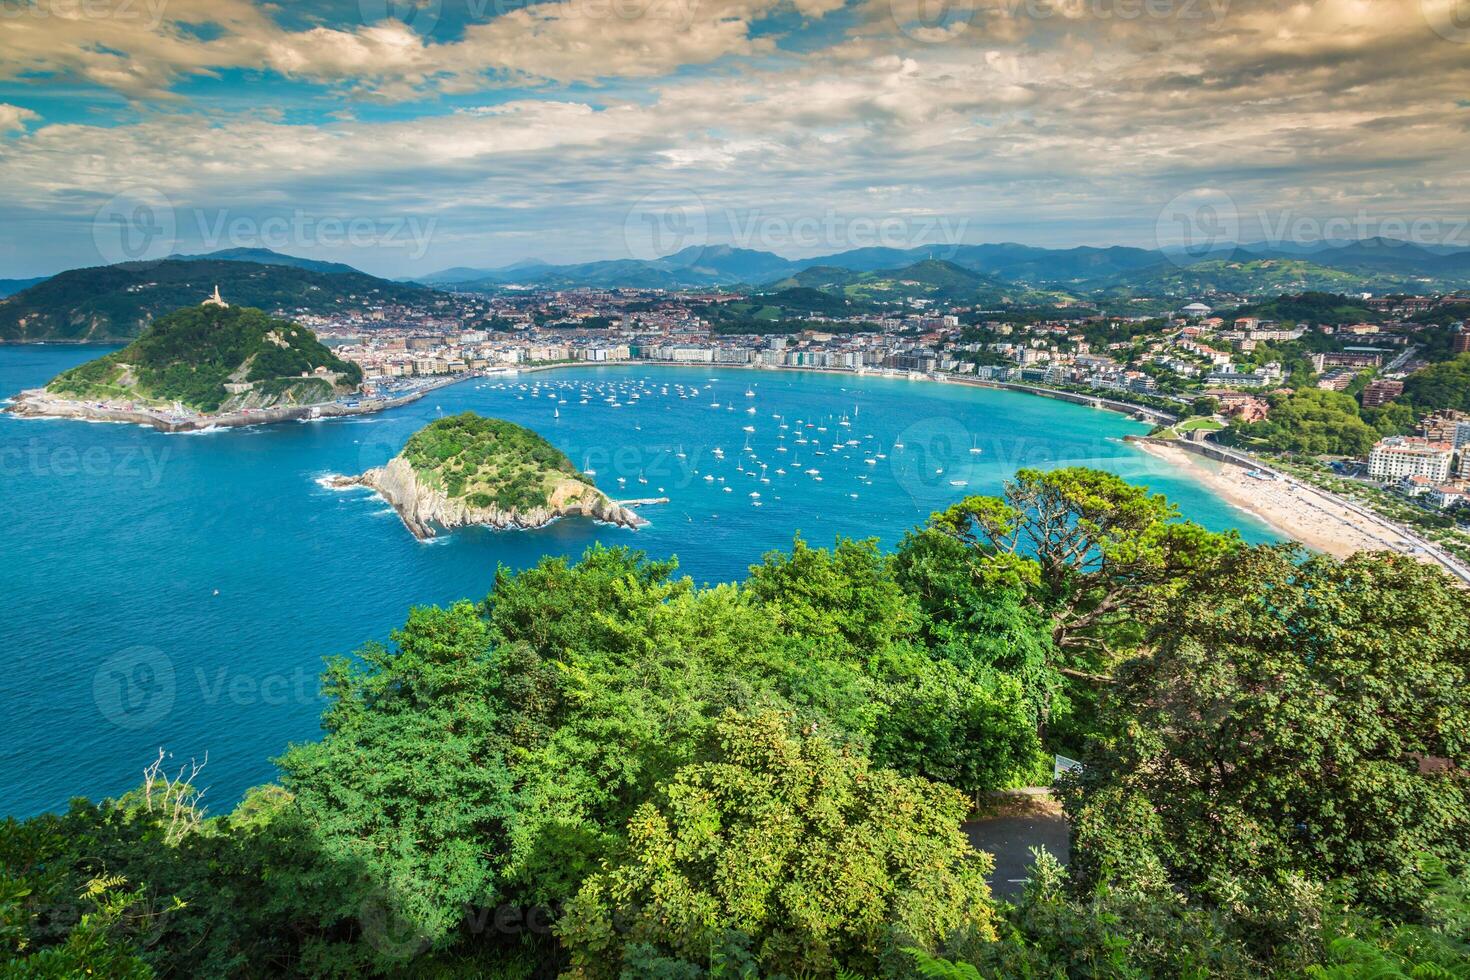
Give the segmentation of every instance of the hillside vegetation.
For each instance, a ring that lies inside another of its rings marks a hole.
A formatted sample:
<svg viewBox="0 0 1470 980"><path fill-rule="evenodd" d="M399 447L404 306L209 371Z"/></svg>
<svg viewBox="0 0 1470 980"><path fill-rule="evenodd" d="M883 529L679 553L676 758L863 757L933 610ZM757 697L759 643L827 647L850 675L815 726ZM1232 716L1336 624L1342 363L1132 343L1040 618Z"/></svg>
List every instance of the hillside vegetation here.
<svg viewBox="0 0 1470 980"><path fill-rule="evenodd" d="M48 392L82 401L129 401L166 406L176 401L198 411L211 413L248 407L313 404L353 390L362 382L361 367L336 356L307 328L247 307L191 306L158 318L129 346L62 373L47 385Z"/></svg>
<svg viewBox="0 0 1470 980"><path fill-rule="evenodd" d="M424 287L390 282L352 270L330 273L302 267L229 260L189 259L131 263L65 271L0 302L0 341L98 341L134 339L155 318L176 309L200 303L217 285L230 304L262 309L325 314L386 303L422 301L429 293Z"/></svg>
<svg viewBox="0 0 1470 980"><path fill-rule="evenodd" d="M474 507L524 511L546 506L556 486L569 478L593 486L593 482L578 471L568 458L537 433L513 423L468 412L435 421L410 437L402 454L422 480L453 499L462 499Z"/></svg>
<svg viewBox="0 0 1470 980"><path fill-rule="evenodd" d="M554 556L521 573L501 568L484 600L411 610L401 631L327 665L321 738L286 750L278 784L255 788L228 814L204 814L198 781L150 768L136 792L0 827L0 972L7 976L408 976L586 980L1032 978L1464 977L1470 969L1470 683L1470 596L1436 569L1390 552L1337 561L1288 546L1250 546L1182 520L1169 502L1107 473L1021 470L1000 496L964 498L883 554L871 540L769 553L742 581L703 588L636 551L593 547L576 563ZM985 884L991 857L970 848L961 824L973 799L993 789L1049 781L1054 750L1085 763L1058 787L1074 834L1068 868L1042 852L1014 906L994 901ZM418 451L439 462L460 458L481 428L450 419Z"/></svg>

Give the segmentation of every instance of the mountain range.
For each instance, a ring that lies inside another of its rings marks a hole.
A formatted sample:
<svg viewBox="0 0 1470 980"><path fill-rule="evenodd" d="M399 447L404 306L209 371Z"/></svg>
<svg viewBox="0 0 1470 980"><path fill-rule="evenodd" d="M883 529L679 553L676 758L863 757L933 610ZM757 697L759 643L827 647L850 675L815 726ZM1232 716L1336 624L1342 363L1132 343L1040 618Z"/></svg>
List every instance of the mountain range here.
<svg viewBox="0 0 1470 980"><path fill-rule="evenodd" d="M197 303L218 284L229 302L271 310L329 313L388 303L411 303L440 290L495 292L516 287L571 288L747 289L762 298L785 291L782 301L750 304L741 319L776 320L797 311L789 299L791 289L822 290L838 303L883 304L920 297L990 308L1011 306L1040 307L1088 302L1110 311L1159 312L1183 298L1251 298L1316 291L1336 293L1440 292L1470 287L1470 251L1375 238L1346 243L1230 246L1197 259L1175 253L1123 246L1053 249L1009 243L895 249L874 246L794 261L769 252L725 245L689 247L657 260L618 259L560 266L530 259L494 269L457 267L414 281L385 281L345 264L307 259L262 249L233 249L201 255L174 255L165 260L70 270L44 280L0 280L0 341L59 340L128 340L161 313Z"/></svg>
<svg viewBox="0 0 1470 980"><path fill-rule="evenodd" d="M925 260L941 260L1003 282L1093 292L1114 289L1252 291L1276 288L1279 280L1303 283L1302 288L1426 291L1470 285L1470 249L1456 250L1380 238L1311 245L1262 243L1217 247L1197 261L1176 251L1119 246L1054 249L1010 243L918 247L906 249L869 247L792 261L770 252L724 245L692 246L656 260L616 259L560 266L532 260L496 268L455 267L415 280L425 284L470 291L493 291L511 286L692 289L737 286L761 286L791 280L812 269L837 269L855 273L897 269ZM1190 268L1212 262L1199 277L1187 275ZM1236 267L1229 275L1213 272Z"/></svg>

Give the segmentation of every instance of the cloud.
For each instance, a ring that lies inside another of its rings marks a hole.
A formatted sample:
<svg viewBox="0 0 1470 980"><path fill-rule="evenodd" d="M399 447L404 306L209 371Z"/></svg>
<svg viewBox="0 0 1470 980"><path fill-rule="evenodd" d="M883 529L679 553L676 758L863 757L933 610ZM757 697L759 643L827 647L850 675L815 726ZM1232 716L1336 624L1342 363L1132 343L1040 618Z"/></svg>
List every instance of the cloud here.
<svg viewBox="0 0 1470 980"><path fill-rule="evenodd" d="M520 258L529 240L541 258L591 258L617 254L629 201L696 195L716 213L712 230L756 217L939 215L966 220L970 238L1147 243L1168 200L1197 188L1226 187L1244 216L1368 214L1453 219L1470 209L1470 178L1463 165L1464 93L1470 85L1466 47L1435 32L1414 0L1232 0L1222 9L1205 0L999 0L934 32L915 31L887 0L865 0L815 44L795 47L756 27L771 18L831 16L834 0L779 7L771 0L631 0L555 0L468 25L454 40L433 41L394 21L287 30L244 0L169 0L169 21L155 31L65 25L44 44L30 34L0 36L5 71L80 73L152 101L154 111L117 125L35 125L0 144L0 184L47 216L70 215L79 225L120 186L156 187L185 209L238 212L305 207L340 215L403 213L438 220L437 248L463 250L446 259ZM453 91L458 109L321 120L163 110L179 76L244 64L385 99ZM509 103L474 105L474 92L513 81L596 82L612 77L643 81L600 88L547 85ZM772 239L755 245L795 254L797 246ZM215 32L184 28L191 18L220 25Z"/></svg>
<svg viewBox="0 0 1470 980"><path fill-rule="evenodd" d="M0 103L0 134L4 134L24 130L28 122L39 119L39 115L32 110L6 103Z"/></svg>

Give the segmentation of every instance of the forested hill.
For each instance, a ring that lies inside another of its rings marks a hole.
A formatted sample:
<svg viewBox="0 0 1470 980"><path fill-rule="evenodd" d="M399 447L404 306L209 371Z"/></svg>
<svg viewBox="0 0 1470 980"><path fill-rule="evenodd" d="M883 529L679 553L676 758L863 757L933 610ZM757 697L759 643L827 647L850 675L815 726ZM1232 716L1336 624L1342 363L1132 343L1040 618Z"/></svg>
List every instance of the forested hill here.
<svg viewBox="0 0 1470 980"><path fill-rule="evenodd" d="M24 822L0 821L0 977L494 977L508 980L1054 978L1464 977L1470 974L1470 658L1470 593L1408 555L1309 556L1288 545L1252 546L1183 521L1167 501L1108 473L1021 470L1000 496L962 499L884 555L872 540L767 554L743 582L702 588L638 552L592 547L578 563L553 556L522 572L498 569L488 598L410 610L401 631L327 665L321 739L293 745L278 759L280 782L252 790L232 812L204 813L206 771L148 769L137 791ZM1051 781L1054 751L1084 761L1057 785L1072 829L1068 867L1040 851L1014 906L992 901L990 856L972 848L960 823L989 790Z"/></svg>
<svg viewBox="0 0 1470 980"><path fill-rule="evenodd" d="M200 411L320 402L354 389L362 380L361 367L338 357L309 330L289 321L273 318L258 309L207 305L184 308L156 319L131 345L62 373L46 387L54 394L86 400L129 400L166 404L176 401Z"/></svg>
<svg viewBox="0 0 1470 980"><path fill-rule="evenodd" d="M449 499L463 499L476 506L523 510L546 506L554 488L569 478L591 486L591 480L580 473L567 457L536 432L510 422L466 412L456 416L439 419L412 435L402 454L422 480L445 493Z"/></svg>
<svg viewBox="0 0 1470 980"><path fill-rule="evenodd" d="M127 340L138 336L149 322L167 312L201 302L217 285L229 303L272 311L327 313L364 308L389 302L423 300L425 287L392 282L354 271L329 273L285 265L222 260L189 260L128 263L72 270L57 275L0 302L0 341L90 341Z"/></svg>

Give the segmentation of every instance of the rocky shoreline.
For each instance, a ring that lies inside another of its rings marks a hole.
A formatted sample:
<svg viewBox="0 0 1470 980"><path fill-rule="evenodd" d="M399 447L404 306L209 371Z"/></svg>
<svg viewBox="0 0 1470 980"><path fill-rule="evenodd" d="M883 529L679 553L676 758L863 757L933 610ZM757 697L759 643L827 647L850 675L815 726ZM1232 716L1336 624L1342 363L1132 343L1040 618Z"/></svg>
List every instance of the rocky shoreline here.
<svg viewBox="0 0 1470 980"><path fill-rule="evenodd" d="M421 541L435 538L438 528L449 530L460 527L484 526L502 529L530 529L542 527L563 517L579 516L634 529L646 525L647 521L594 487L569 478L556 486L546 506L524 511L474 507L463 500L453 499L422 481L407 460L399 456L358 476L332 477L327 484L335 488L365 487L373 490L392 506L410 532Z"/></svg>
<svg viewBox="0 0 1470 980"><path fill-rule="evenodd" d="M116 406L60 398L43 388L21 391L4 410L16 416L37 419L61 419L146 425L167 433L195 431L213 428L245 427L283 422L371 414L417 401L434 388L427 387L404 396L390 399L363 400L356 407L334 402L299 406L264 408L213 415L201 413L180 414L161 409Z"/></svg>

